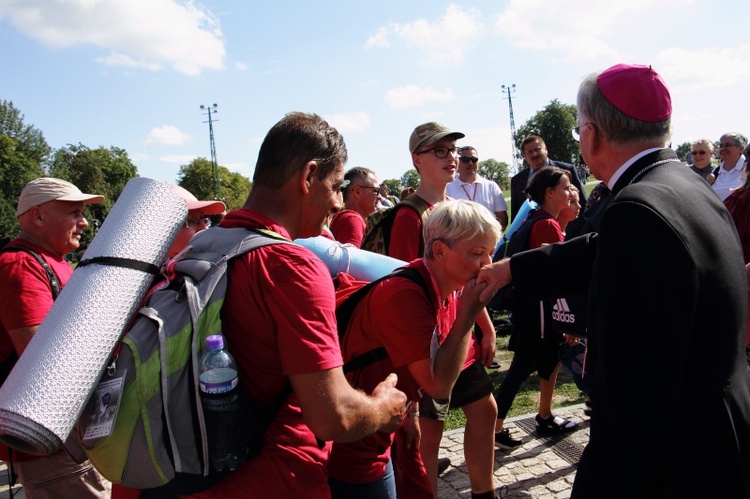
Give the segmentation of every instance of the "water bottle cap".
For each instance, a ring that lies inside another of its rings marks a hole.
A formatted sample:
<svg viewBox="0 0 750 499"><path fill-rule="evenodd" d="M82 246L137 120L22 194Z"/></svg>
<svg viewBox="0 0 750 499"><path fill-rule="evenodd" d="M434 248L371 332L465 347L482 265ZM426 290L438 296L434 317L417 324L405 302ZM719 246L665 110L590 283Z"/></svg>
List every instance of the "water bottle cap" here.
<svg viewBox="0 0 750 499"><path fill-rule="evenodd" d="M209 335L206 340L206 350L215 350L222 349L224 346L223 335Z"/></svg>

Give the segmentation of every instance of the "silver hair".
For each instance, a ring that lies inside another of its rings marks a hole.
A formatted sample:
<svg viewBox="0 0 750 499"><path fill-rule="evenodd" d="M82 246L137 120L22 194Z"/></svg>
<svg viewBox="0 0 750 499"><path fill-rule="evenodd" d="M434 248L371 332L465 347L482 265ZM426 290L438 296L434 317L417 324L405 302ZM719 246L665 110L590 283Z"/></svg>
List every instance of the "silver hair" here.
<svg viewBox="0 0 750 499"><path fill-rule="evenodd" d="M719 142L723 142L723 139L727 138L733 141L733 143L743 149L748 146L748 139L743 135L739 133L735 132L730 132L722 135Z"/></svg>
<svg viewBox="0 0 750 499"><path fill-rule="evenodd" d="M671 135L671 117L661 122L648 122L635 119L626 115L609 102L600 91L597 84L598 73L593 73L583 78L580 85L577 100L577 109L579 117L583 117L594 125L601 136L610 143L611 147L616 150L629 148L638 145L657 145L664 146L669 142Z"/></svg>
<svg viewBox="0 0 750 499"><path fill-rule="evenodd" d="M448 200L435 205L423 226L424 249L424 255L427 260L433 258L432 246L435 241L442 241L453 249L461 240L470 239L479 235L490 235L496 244L502 235L502 228L494 215L484 206L468 200Z"/></svg>

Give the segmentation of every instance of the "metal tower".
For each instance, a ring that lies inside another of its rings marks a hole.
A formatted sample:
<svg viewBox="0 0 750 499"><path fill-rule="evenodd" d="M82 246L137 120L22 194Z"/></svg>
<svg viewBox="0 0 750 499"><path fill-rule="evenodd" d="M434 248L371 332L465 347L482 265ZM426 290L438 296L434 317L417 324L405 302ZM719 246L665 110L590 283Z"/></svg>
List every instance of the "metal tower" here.
<svg viewBox="0 0 750 499"><path fill-rule="evenodd" d="M511 86L501 85L502 92L508 96L509 111L510 117L511 139L512 165L512 170L513 174L518 173L518 153L516 147L516 133L511 94L515 92L516 84L509 85Z"/></svg>
<svg viewBox="0 0 750 499"><path fill-rule="evenodd" d="M212 190L215 200L223 200L221 186L221 182L218 173L218 164L216 154L215 143L214 138L212 114L218 112L216 102L211 106L200 105L200 109L205 111L208 116L208 120L210 136L210 148L212 168Z"/></svg>

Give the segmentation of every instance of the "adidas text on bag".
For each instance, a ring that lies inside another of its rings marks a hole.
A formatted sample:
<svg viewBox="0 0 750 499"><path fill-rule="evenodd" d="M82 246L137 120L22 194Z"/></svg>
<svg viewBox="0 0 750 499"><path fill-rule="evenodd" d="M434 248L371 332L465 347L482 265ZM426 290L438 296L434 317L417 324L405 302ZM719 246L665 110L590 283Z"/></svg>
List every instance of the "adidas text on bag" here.
<svg viewBox="0 0 750 499"><path fill-rule="evenodd" d="M197 492L213 485L222 475L210 472L206 431L199 391L198 359L207 337L221 331L221 310L226 292L228 263L232 258L262 246L281 243L294 244L281 236L270 231L215 227L196 234L190 242L192 249L173 263L175 277L165 286L155 286L136 315L116 350L111 364L102 377L102 383L123 377L120 404L110 436L83 441L88 457L101 474L114 483L137 489L145 489L166 486L170 494L185 494ZM83 436L90 419L90 409L88 406L79 422ZM276 411L281 403L273 403Z"/></svg>
<svg viewBox="0 0 750 499"><path fill-rule="evenodd" d="M421 219L423 224L429 214L430 205L416 194L412 194L402 200L395 207L377 211L369 215L366 220L366 225L365 234L361 245L361 249L384 255L388 255L388 249L390 245L392 227L398 210L405 206L410 208L417 212ZM420 236L420 245L423 244ZM420 248L420 254L422 253L423 248Z"/></svg>

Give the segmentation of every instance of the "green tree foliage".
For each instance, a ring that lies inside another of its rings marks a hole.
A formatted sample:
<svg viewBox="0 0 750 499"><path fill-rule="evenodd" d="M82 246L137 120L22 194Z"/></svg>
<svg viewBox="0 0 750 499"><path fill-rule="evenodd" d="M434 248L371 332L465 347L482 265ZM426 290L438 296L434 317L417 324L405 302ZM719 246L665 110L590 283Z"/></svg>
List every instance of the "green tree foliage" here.
<svg viewBox="0 0 750 499"><path fill-rule="evenodd" d="M420 179L419 174L416 169L412 168L404 173L400 179L401 188L413 187L415 189L419 187Z"/></svg>
<svg viewBox="0 0 750 499"><path fill-rule="evenodd" d="M516 137L516 145L520 152L523 139L529 135L537 135L543 138L548 150L550 159L577 164L580 153L579 143L574 139L571 133L571 129L576 126L577 114L576 105L563 104L556 99L550 102L544 109L538 112L518 129Z"/></svg>
<svg viewBox="0 0 750 499"><path fill-rule="evenodd" d="M180 186L188 190L199 199L204 200L214 199L213 184L213 166L211 161L204 157L200 157L193 160L187 165L182 165L178 174L178 182ZM218 173L221 184L222 200L227 206L227 210L237 209L243 205L250 191L252 184L250 180L238 173L229 171L226 167L219 166Z"/></svg>
<svg viewBox="0 0 750 499"><path fill-rule="evenodd" d="M388 188L390 195L392 195L400 198L403 187L398 179L388 179L381 181L381 184L385 184Z"/></svg>
<svg viewBox="0 0 750 499"><path fill-rule="evenodd" d="M498 161L492 158L479 162L477 171L480 176L495 182L504 190L510 189L510 167L507 163Z"/></svg>
<svg viewBox="0 0 750 499"><path fill-rule="evenodd" d="M684 142L678 146L675 150L679 158L683 161L687 161L687 154L691 152L692 148L692 142Z"/></svg>
<svg viewBox="0 0 750 499"><path fill-rule="evenodd" d="M87 206L90 225L82 237L82 245L88 244L93 237L96 229L106 218L128 181L133 178L138 176L137 168L131 161L125 150L117 147L90 149L81 143L56 150L50 163L49 172L50 176L68 180L84 192L103 195L106 199L101 203Z"/></svg>
<svg viewBox="0 0 750 499"><path fill-rule="evenodd" d="M13 106L12 102L3 100L0 103L0 237L15 237L18 233L18 223L15 217L15 207L22 188L27 182L44 175L43 165L49 156L51 149L44 138L42 132L31 125L24 124L24 116Z"/></svg>

